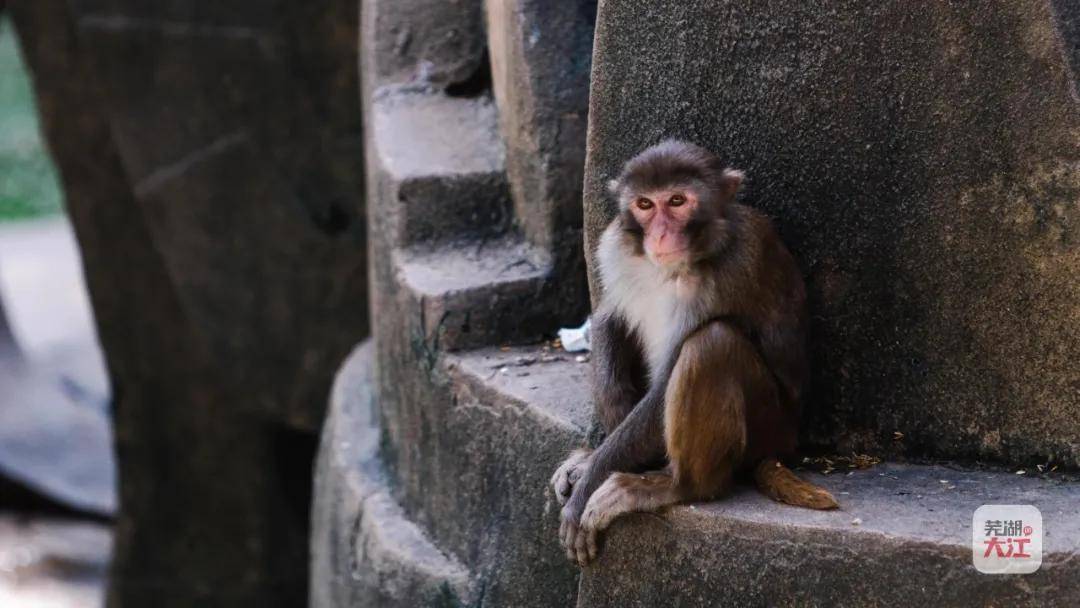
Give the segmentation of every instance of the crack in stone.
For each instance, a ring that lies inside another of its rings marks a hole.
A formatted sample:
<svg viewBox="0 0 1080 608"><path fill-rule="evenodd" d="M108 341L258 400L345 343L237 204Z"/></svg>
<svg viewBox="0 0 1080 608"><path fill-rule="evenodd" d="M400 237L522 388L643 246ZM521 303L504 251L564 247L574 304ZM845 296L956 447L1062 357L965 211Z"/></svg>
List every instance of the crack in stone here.
<svg viewBox="0 0 1080 608"><path fill-rule="evenodd" d="M171 180L181 177L194 167L250 139L246 130L241 130L220 138L201 148L194 151L177 161L154 170L134 186L134 193L140 198L144 197Z"/></svg>

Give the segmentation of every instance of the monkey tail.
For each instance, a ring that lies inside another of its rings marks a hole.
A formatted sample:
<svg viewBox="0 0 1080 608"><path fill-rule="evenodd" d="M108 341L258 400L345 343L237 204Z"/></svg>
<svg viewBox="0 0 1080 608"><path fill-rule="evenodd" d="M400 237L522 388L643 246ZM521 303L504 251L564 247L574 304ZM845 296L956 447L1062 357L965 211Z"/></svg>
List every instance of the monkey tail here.
<svg viewBox="0 0 1080 608"><path fill-rule="evenodd" d="M825 489L797 477L794 473L775 458L766 458L757 465L754 472L754 477L760 491L774 500L791 505L814 509L826 510L838 508L839 504L833 496Z"/></svg>

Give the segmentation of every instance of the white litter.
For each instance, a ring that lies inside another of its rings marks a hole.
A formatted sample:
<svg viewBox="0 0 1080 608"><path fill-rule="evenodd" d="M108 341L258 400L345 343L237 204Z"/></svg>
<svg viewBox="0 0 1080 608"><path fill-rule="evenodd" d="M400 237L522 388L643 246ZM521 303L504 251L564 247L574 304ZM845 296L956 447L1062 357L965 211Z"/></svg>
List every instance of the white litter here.
<svg viewBox="0 0 1080 608"><path fill-rule="evenodd" d="M588 318L583 325L577 328L563 328L558 331L558 336L564 350L568 352L585 352L590 351L590 321Z"/></svg>

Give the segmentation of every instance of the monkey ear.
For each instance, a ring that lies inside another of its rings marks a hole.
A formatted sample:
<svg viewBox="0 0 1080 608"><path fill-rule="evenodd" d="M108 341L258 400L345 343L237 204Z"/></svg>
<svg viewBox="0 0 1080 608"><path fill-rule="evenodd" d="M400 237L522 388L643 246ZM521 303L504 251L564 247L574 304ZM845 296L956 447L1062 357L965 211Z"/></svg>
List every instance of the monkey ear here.
<svg viewBox="0 0 1080 608"><path fill-rule="evenodd" d="M731 168L725 168L721 174L720 182L722 191L726 198L733 199L740 189L745 177L744 171Z"/></svg>
<svg viewBox="0 0 1080 608"><path fill-rule="evenodd" d="M612 179L607 182L607 187L610 193L617 196L619 189L619 181L616 179Z"/></svg>

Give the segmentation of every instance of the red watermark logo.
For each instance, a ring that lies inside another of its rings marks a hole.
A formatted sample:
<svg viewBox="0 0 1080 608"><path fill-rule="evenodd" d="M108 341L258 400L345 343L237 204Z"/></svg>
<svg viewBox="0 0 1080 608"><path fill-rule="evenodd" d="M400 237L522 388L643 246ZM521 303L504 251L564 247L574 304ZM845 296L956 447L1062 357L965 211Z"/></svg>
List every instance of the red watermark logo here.
<svg viewBox="0 0 1080 608"><path fill-rule="evenodd" d="M1032 573L1038 570L1042 561L1043 522L1041 514L1036 507L1029 505L983 505L974 512L972 527L972 554L974 567L980 572L988 574L1021 574Z"/></svg>

